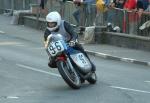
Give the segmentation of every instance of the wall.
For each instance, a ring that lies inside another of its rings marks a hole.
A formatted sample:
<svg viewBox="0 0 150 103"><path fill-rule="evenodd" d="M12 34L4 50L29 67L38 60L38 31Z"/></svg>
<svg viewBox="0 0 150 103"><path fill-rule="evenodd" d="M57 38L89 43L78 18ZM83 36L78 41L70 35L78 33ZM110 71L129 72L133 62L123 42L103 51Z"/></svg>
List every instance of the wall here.
<svg viewBox="0 0 150 103"><path fill-rule="evenodd" d="M95 33L97 34L96 36L97 40L96 38L96 43L108 44L117 46L121 47L125 47L129 48L142 50L149 51L150 51L150 37L146 37L140 36L131 35L120 33L106 32L102 32L100 33Z"/></svg>

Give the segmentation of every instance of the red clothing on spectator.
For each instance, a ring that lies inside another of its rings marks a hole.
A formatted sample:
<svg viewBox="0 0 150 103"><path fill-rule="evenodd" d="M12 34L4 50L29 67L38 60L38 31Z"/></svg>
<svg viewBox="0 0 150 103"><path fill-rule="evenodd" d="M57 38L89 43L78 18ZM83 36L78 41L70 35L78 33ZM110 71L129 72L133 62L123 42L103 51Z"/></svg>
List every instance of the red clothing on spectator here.
<svg viewBox="0 0 150 103"><path fill-rule="evenodd" d="M131 10L136 9L137 5L137 0L126 0L126 2L124 6L124 9L126 9L130 11ZM139 17L137 13L135 12L128 12L128 16L129 20L128 22L132 23L136 23L138 21Z"/></svg>
<svg viewBox="0 0 150 103"><path fill-rule="evenodd" d="M137 4L137 0L127 0L124 6L124 8L130 10L135 9Z"/></svg>

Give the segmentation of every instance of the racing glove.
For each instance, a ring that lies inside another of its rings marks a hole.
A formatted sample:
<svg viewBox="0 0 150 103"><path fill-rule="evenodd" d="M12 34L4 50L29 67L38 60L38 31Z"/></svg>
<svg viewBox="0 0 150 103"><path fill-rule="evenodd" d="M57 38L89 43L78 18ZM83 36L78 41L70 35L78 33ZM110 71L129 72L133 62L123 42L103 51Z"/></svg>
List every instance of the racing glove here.
<svg viewBox="0 0 150 103"><path fill-rule="evenodd" d="M70 46L72 47L76 45L77 42L78 44L78 40L76 38L75 40L71 40L69 43Z"/></svg>
<svg viewBox="0 0 150 103"><path fill-rule="evenodd" d="M68 45L72 47L76 45L76 42L74 41L70 41L69 43L70 44Z"/></svg>

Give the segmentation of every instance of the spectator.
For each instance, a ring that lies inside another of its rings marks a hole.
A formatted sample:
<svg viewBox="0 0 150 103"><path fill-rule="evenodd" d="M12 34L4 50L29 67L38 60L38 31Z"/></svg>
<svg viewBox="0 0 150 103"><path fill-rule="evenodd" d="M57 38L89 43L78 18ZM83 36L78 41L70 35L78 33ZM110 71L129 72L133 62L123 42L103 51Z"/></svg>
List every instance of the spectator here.
<svg viewBox="0 0 150 103"><path fill-rule="evenodd" d="M106 5L104 0L97 0L96 4L97 12L100 12L98 11L102 12L106 11Z"/></svg>
<svg viewBox="0 0 150 103"><path fill-rule="evenodd" d="M108 14L107 21L109 25L109 22L112 26L113 29L113 26L117 26L117 27L121 28L121 32L122 32L123 24L122 25L123 21L123 16L124 16L121 10L111 9L112 8L116 8L123 9L124 5L126 0L113 0L113 1L110 5L110 11L109 9Z"/></svg>
<svg viewBox="0 0 150 103"><path fill-rule="evenodd" d="M149 5L149 0L140 0L143 2L143 7L145 11L148 7Z"/></svg>
<svg viewBox="0 0 150 103"><path fill-rule="evenodd" d="M111 2L111 7L113 7L123 9L124 5L126 1L127 0L113 0L112 4Z"/></svg>
<svg viewBox="0 0 150 103"><path fill-rule="evenodd" d="M143 30L150 27L150 20L147 21L140 26L139 29L142 30ZM149 4L148 8L144 11L141 13L145 14L150 15L150 0L149 0Z"/></svg>
<svg viewBox="0 0 150 103"><path fill-rule="evenodd" d="M80 19L82 21L80 25L83 26L88 26L92 25L93 21L92 23L93 20L92 19L93 14L91 14L95 11L92 5L93 4L95 3L95 0L85 0L81 3L76 4L77 8L77 10L73 13L73 17L74 16L76 20L78 25L79 25L80 20L79 22Z"/></svg>
<svg viewBox="0 0 150 103"><path fill-rule="evenodd" d="M65 6L65 2L68 0L61 0L59 1L60 3L60 8L61 6L60 10L60 14L62 18L64 18Z"/></svg>
<svg viewBox="0 0 150 103"><path fill-rule="evenodd" d="M132 10L136 8L137 3L136 0L126 0L125 4L124 5L124 9L128 10Z"/></svg>
<svg viewBox="0 0 150 103"><path fill-rule="evenodd" d="M83 8L85 16L85 21L86 21L84 25L87 26L92 26L93 24L92 16L94 16L96 14L95 7L94 5L91 5L96 3L96 0L84 0L84 10Z"/></svg>
<svg viewBox="0 0 150 103"><path fill-rule="evenodd" d="M150 14L150 0L149 0L149 4L147 8L143 13L146 14Z"/></svg>
<svg viewBox="0 0 150 103"><path fill-rule="evenodd" d="M109 3L104 1L105 0L97 0L96 3L96 7L97 11L95 21L95 25L104 25L104 21L103 19L104 17L103 16L105 15L103 15L106 10L106 4L104 3Z"/></svg>
<svg viewBox="0 0 150 103"><path fill-rule="evenodd" d="M40 0L40 13L42 16L46 16L48 12L48 11L45 7L45 3L46 5L47 0Z"/></svg>
<svg viewBox="0 0 150 103"><path fill-rule="evenodd" d="M143 25L138 28L141 30L143 30L150 27L150 20L149 20L143 24L141 24Z"/></svg>
<svg viewBox="0 0 150 103"><path fill-rule="evenodd" d="M44 2L46 0L41 0L40 3L41 10L42 8L43 10L45 5Z"/></svg>
<svg viewBox="0 0 150 103"><path fill-rule="evenodd" d="M104 0L105 4L107 7L111 4L112 0Z"/></svg>
<svg viewBox="0 0 150 103"><path fill-rule="evenodd" d="M58 11L61 9L57 8L61 5L59 4L61 3L57 2L61 0L47 0L45 7L46 8L48 12L55 11L53 10Z"/></svg>
<svg viewBox="0 0 150 103"><path fill-rule="evenodd" d="M104 20L105 21L104 19L105 17L104 16L106 15L103 15L107 12L110 2L112 1L108 0L97 0L96 3L97 12L96 13L95 25L99 25L100 26L105 24Z"/></svg>
<svg viewBox="0 0 150 103"><path fill-rule="evenodd" d="M73 15L77 23L77 26L81 25L80 24L80 12L81 12L83 8L82 9L82 4L80 3L75 3L76 9L76 10L74 13L73 11Z"/></svg>
<svg viewBox="0 0 150 103"><path fill-rule="evenodd" d="M144 10L144 5L142 1L144 0L138 0L137 3L137 10L140 18L142 14L142 13Z"/></svg>
<svg viewBox="0 0 150 103"><path fill-rule="evenodd" d="M137 1L135 0L126 0L124 7L124 9L128 11L127 14L129 15L127 15L129 19L128 21L129 23L129 34L137 34L137 27L138 29L137 25L138 21L138 16L136 12L135 12L137 5Z"/></svg>
<svg viewBox="0 0 150 103"><path fill-rule="evenodd" d="M149 14L150 10L149 1L147 0L138 0L137 3L137 10L140 17L143 13L145 14Z"/></svg>
<svg viewBox="0 0 150 103"><path fill-rule="evenodd" d="M143 10L139 10L139 12L141 15L144 14L150 14L150 0L149 0L149 4L146 10L144 10L144 7L142 4L143 8L138 7L140 8L138 9L143 9Z"/></svg>

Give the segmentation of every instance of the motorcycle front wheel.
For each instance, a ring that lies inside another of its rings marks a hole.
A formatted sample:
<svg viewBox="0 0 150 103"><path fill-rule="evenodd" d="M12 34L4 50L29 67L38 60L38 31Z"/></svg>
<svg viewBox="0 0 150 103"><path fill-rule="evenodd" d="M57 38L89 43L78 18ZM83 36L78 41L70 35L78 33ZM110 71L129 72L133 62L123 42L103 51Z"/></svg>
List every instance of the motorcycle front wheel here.
<svg viewBox="0 0 150 103"><path fill-rule="evenodd" d="M79 89L81 85L81 83L80 78L75 70L70 68L70 66L69 66L67 61L58 61L57 64L58 70L60 74L64 80L71 88L75 89Z"/></svg>

